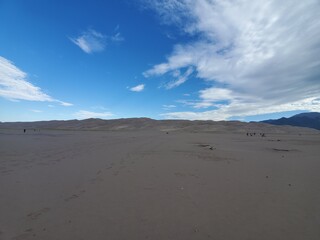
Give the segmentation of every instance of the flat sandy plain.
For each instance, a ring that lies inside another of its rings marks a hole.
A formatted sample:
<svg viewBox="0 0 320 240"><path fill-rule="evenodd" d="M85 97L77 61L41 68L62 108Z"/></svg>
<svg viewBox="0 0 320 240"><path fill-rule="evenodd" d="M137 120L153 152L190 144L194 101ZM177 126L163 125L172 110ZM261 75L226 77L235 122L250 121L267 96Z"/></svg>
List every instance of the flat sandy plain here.
<svg viewBox="0 0 320 240"><path fill-rule="evenodd" d="M226 132L193 132L148 130L114 131L68 131L42 130L38 132L28 131L24 134L21 130L0 130L0 239L27 240L31 239L56 240L148 239L155 240L159 239L185 240L189 239L244 240L285 240L320 240L320 133L316 131L304 134L284 133L273 134L269 132L264 139L258 135L249 137L243 132L238 133Z"/></svg>

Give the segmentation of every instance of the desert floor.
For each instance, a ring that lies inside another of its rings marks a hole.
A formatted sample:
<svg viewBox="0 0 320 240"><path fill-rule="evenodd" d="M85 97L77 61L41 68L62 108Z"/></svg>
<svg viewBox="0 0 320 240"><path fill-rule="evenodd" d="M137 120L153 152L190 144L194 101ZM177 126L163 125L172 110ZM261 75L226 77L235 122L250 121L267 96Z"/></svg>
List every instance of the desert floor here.
<svg viewBox="0 0 320 240"><path fill-rule="evenodd" d="M189 239L282 240L320 240L320 134L307 135L291 134L269 134L264 138L257 135L249 138L246 134L218 133L206 133L147 131L63 131L43 130L39 132L11 130L0 130L0 239L82 240L119 239L160 239L185 240Z"/></svg>

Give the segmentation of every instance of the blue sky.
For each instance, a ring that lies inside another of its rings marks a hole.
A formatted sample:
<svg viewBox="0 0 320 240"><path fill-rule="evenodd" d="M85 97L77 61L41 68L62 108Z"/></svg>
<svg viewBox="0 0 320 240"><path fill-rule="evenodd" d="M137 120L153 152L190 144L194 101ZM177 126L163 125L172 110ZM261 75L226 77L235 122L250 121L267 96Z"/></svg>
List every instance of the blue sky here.
<svg viewBox="0 0 320 240"><path fill-rule="evenodd" d="M84 1L0 0L0 121L27 121L61 119L80 119L93 117L104 118L150 117L156 119L188 119L239 120L248 121L291 116L304 111L320 111L320 3L316 0L255 1L187 0L132 0Z"/></svg>

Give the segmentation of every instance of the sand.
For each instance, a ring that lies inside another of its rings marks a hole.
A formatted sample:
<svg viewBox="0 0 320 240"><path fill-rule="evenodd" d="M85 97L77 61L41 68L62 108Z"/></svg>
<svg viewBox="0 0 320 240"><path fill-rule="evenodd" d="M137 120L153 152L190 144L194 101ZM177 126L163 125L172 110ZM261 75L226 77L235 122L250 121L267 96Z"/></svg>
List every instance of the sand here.
<svg viewBox="0 0 320 240"><path fill-rule="evenodd" d="M44 130L37 132L28 131L25 135L21 130L0 130L0 239L83 240L118 239L160 239L188 240L187 239L243 240L297 239L320 240L320 134L269 134L264 138L257 135L250 137L243 133L222 132L195 132L147 130L115 131L66 131Z"/></svg>

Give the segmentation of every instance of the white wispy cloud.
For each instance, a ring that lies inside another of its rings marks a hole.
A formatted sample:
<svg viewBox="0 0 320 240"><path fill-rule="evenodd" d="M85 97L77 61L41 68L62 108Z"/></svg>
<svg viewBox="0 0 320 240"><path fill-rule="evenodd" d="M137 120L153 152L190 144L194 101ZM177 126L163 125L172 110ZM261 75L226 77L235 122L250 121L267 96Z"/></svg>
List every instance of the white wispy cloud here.
<svg viewBox="0 0 320 240"><path fill-rule="evenodd" d="M73 106L74 104L66 102L65 102L58 100L54 100L59 103L63 106L70 107L68 106Z"/></svg>
<svg viewBox="0 0 320 240"><path fill-rule="evenodd" d="M212 102L200 100L177 100L176 102L181 104L185 106L191 107L196 109L207 108L215 106L216 105L212 103Z"/></svg>
<svg viewBox="0 0 320 240"><path fill-rule="evenodd" d="M107 110L107 108L101 105L95 105L97 106L92 106L91 109L98 110L104 110L102 111Z"/></svg>
<svg viewBox="0 0 320 240"><path fill-rule="evenodd" d="M92 29L89 29L81 34L81 35L75 38L70 38L71 41L79 47L85 52L88 53L99 52L104 50L106 46L107 42L107 37L104 35Z"/></svg>
<svg viewBox="0 0 320 240"><path fill-rule="evenodd" d="M130 91L136 92L140 92L144 90L145 86L145 84L140 84L136 86L130 88Z"/></svg>
<svg viewBox="0 0 320 240"><path fill-rule="evenodd" d="M173 109L176 108L176 105L175 105L169 104L171 105L162 105L162 109L168 111Z"/></svg>
<svg viewBox="0 0 320 240"><path fill-rule="evenodd" d="M147 77L168 74L172 74L183 69L193 67L197 77L211 83L212 87L202 90L194 103L194 108L205 107L215 107L214 110L202 112L175 113L164 115L170 117L177 117L209 119L225 119L232 116L245 116L292 110L302 110L319 111L320 80L320 14L320 5L318 0L286 0L282 1L272 0L267 1L263 0L252 1L246 0L164 0L160 1L149 1L149 5L158 12L160 17L168 24L174 24L182 29L188 35L194 36L199 40L176 45L166 62L155 65L143 74ZM224 101L224 104L215 104L220 101Z"/></svg>
<svg viewBox="0 0 320 240"><path fill-rule="evenodd" d="M289 111L302 110L300 111L307 110L314 112L320 112L320 98L312 97L297 101L277 105L275 101L274 105L268 103L263 104L260 102L253 102L249 103L247 102L235 101L231 104L218 106L218 109L201 112L194 112L190 111L186 112L175 112L165 113L161 115L164 117L170 119L187 119L194 120L198 119L203 120L225 120L230 118L234 116L241 117L257 115L269 113L276 113Z"/></svg>
<svg viewBox="0 0 320 240"><path fill-rule="evenodd" d="M114 31L114 34L110 36L106 35L103 34L93 29L89 29L81 34L77 37L73 38L69 38L72 42L82 49L84 52L89 54L91 53L104 51L108 43L114 42L117 43L124 41L124 38L119 31L119 26L117 26Z"/></svg>
<svg viewBox="0 0 320 240"><path fill-rule="evenodd" d="M35 113L41 113L43 111L35 109L34 109L29 110Z"/></svg>
<svg viewBox="0 0 320 240"><path fill-rule="evenodd" d="M121 34L119 30L120 30L120 26L119 24L115 27L114 32L114 34L110 37L111 41L116 42L121 42L125 40L123 36Z"/></svg>
<svg viewBox="0 0 320 240"><path fill-rule="evenodd" d="M173 71L172 76L176 78L176 80L174 80L164 85L166 89L171 89L179 86L188 80L188 78L192 73L194 68L190 67L183 73L182 75L180 71Z"/></svg>
<svg viewBox="0 0 320 240"><path fill-rule="evenodd" d="M116 32L112 37L111 35L111 40L114 42L120 42L124 41L124 37L122 36L120 32Z"/></svg>
<svg viewBox="0 0 320 240"><path fill-rule="evenodd" d="M82 110L80 110L74 114L77 119L81 119L96 118L109 118L114 116L115 115L110 112L97 112Z"/></svg>
<svg viewBox="0 0 320 240"><path fill-rule="evenodd" d="M12 62L5 58L0 56L0 96L7 99L12 101L27 100L27 101L56 102L64 106L72 106L72 104L61 101L53 98L47 94L42 91L41 88L34 85L27 80L28 77L26 73L15 66Z"/></svg>

